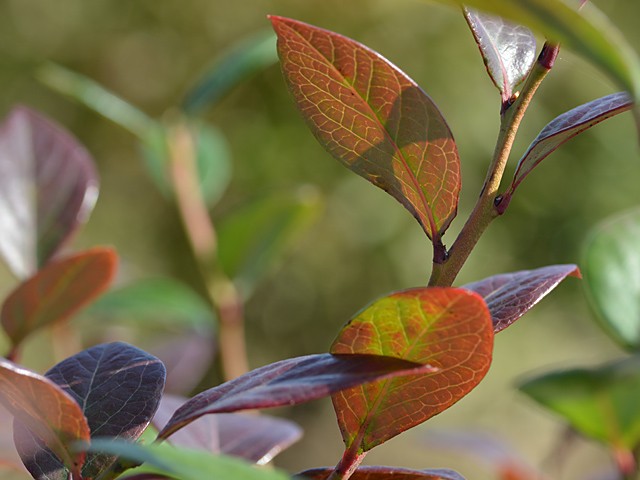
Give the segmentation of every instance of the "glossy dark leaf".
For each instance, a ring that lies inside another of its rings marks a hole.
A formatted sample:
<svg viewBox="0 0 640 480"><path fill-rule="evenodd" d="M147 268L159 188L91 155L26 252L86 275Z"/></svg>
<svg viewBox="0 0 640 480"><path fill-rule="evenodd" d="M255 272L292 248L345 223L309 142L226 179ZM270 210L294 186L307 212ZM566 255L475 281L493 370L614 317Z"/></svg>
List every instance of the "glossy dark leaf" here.
<svg viewBox="0 0 640 480"><path fill-rule="evenodd" d="M13 272L21 278L30 276L58 252L60 248L81 223L85 222L95 203L98 192L98 180L91 156L71 135L48 119L24 106L13 109L0 128L0 231L4 232L0 242L0 252Z"/></svg>
<svg viewBox="0 0 640 480"><path fill-rule="evenodd" d="M555 265L532 270L528 270L496 275L479 281L468 284L461 287L477 293L484 298L491 314L495 334L511 325L535 305L568 276L574 276L580 278L580 273L577 265Z"/></svg>
<svg viewBox="0 0 640 480"><path fill-rule="evenodd" d="M159 434L159 438L166 438L203 415L217 413L233 412L242 410L294 405L329 396L337 391L377 379L429 372L433 371L433 367L395 358L370 355L343 355L318 354L288 359L261 367L231 381L200 393L191 399L176 411L172 418Z"/></svg>
<svg viewBox="0 0 640 480"><path fill-rule="evenodd" d="M88 444L90 439L90 429L80 406L75 399L50 379L20 367L4 359L0 359L0 401L16 420L25 425L57 456L58 463L78 473L85 460L85 452L77 453L72 446L77 442ZM22 451L33 453L34 449L26 449Z"/></svg>
<svg viewBox="0 0 640 480"><path fill-rule="evenodd" d="M509 22L500 17L489 15L472 9L464 8L464 14L478 46L490 77L500 92L503 104L509 101L519 85L523 82L534 63L536 59L536 41L531 31L526 27Z"/></svg>
<svg viewBox="0 0 640 480"><path fill-rule="evenodd" d="M136 440L148 425L158 406L164 384L165 368L158 359L139 349L123 343L99 344L59 363L46 373L46 377L59 386L80 405L89 425L92 439L100 437L118 438L130 440ZM108 455L92 453L87 456L82 472L83 478L95 478L114 462L115 457ZM22 457L26 466L35 478L45 478L34 476L43 470L41 464L30 462L31 458ZM28 441L26 437L21 448L28 448ZM37 445L33 445L30 451L37 451Z"/></svg>
<svg viewBox="0 0 640 480"><path fill-rule="evenodd" d="M350 478L352 480L465 480L462 476L454 471L442 469L414 470L397 467L375 466L364 466L357 469ZM298 474L294 478L301 480L303 479L316 480L327 480L335 468L315 468Z"/></svg>
<svg viewBox="0 0 640 480"><path fill-rule="evenodd" d="M523 382L519 389L545 407L560 415L575 429L585 435L617 448L634 449L640 442L640 409L638 409L638 398L640 398L640 356L628 358L590 369L586 368L573 369L548 373Z"/></svg>
<svg viewBox="0 0 640 480"><path fill-rule="evenodd" d="M447 409L471 391L483 378L491 363L494 334L490 314L481 296L467 290L452 288L416 288L395 293L376 301L353 318L341 331L331 347L331 352L338 354L369 354L390 356L437 367L435 372L384 380L345 390L332 396L334 406L345 445L349 448L357 441L360 449L366 451Z"/></svg>
<svg viewBox="0 0 640 480"><path fill-rule="evenodd" d="M128 443L127 442L101 439L92 442L91 450L116 456L136 462L144 463L143 467L146 471L143 478L152 479L157 477L147 475L154 473L159 474L182 480L289 480L288 475L272 468L260 468L249 464L237 459L225 456L215 456L205 452L182 449L163 444L154 444L148 445Z"/></svg>
<svg viewBox="0 0 640 480"><path fill-rule="evenodd" d="M42 327L66 320L97 297L108 288L115 274L117 263L117 256L114 250L107 248L94 248L72 256L50 262L32 277L21 284L9 295L3 304L0 314L0 320L5 331L14 345L19 345L23 339L35 330Z"/></svg>
<svg viewBox="0 0 640 480"><path fill-rule="evenodd" d="M609 336L622 346L633 351L640 351L640 267L640 209L636 209L609 219L595 228L585 243L584 254L584 262L585 284L590 302L596 313L597 320Z"/></svg>
<svg viewBox="0 0 640 480"><path fill-rule="evenodd" d="M216 62L186 96L183 105L184 110L190 114L197 113L208 107L213 107L232 89L254 74L277 62L276 39L272 32L260 32L234 46L228 51L222 54Z"/></svg>
<svg viewBox="0 0 640 480"><path fill-rule="evenodd" d="M606 96L575 108L557 117L545 127L533 141L518 164L513 181L508 193L510 195L533 169L544 159L560 146L575 136L597 124L620 113L630 110L633 105L628 93L621 92Z"/></svg>
<svg viewBox="0 0 640 480"><path fill-rule="evenodd" d="M447 124L432 100L406 75L379 55L361 44L335 33L282 17L270 17L278 37L278 49L284 75L298 107L318 141L336 158L349 168L394 197L418 220L430 238L440 238L456 214L460 185L460 168L457 148Z"/></svg>

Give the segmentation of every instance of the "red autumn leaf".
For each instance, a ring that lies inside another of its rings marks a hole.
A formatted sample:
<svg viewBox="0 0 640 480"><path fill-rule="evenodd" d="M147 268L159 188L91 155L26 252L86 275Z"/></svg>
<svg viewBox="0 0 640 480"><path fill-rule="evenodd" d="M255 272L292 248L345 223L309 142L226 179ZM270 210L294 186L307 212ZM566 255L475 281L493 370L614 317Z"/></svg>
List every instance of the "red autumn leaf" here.
<svg viewBox="0 0 640 480"><path fill-rule="evenodd" d="M436 240L443 234L456 214L460 185L460 163L456 145L448 126L432 100L405 74L378 54L363 45L341 35L290 19L272 16L271 21L278 36L278 49L284 75L298 107L316 138L332 155L350 169L393 196L418 220L429 237Z"/></svg>
<svg viewBox="0 0 640 480"><path fill-rule="evenodd" d="M468 284L461 287L475 292L482 296L487 304L492 317L495 334L511 325L535 305L569 275L580 278L580 272L576 264L548 266L533 270L528 270L496 275L479 281Z"/></svg>
<svg viewBox="0 0 640 480"><path fill-rule="evenodd" d="M356 353L392 356L423 364L431 364L439 369L434 372L381 381L349 389L336 394L332 398L343 438L348 449L357 441L361 451L367 451L406 430L421 423L448 408L472 390L486 374L491 363L493 342L493 327L488 309L480 296L465 290L453 288L416 288L395 293L376 301L353 319L343 328L331 348L331 353L350 354Z"/></svg>
<svg viewBox="0 0 640 480"><path fill-rule="evenodd" d="M32 277L21 284L11 293L2 306L0 320L14 346L19 344L25 337L38 328L67 319L107 289L114 277L117 264L117 256L114 250L107 248L94 248L66 258L50 262Z"/></svg>
<svg viewBox="0 0 640 480"><path fill-rule="evenodd" d="M351 480L465 480L462 476L454 471L441 469L417 470L396 467L374 466L359 467L350 477ZM316 468L298 474L295 478L301 480L305 479L312 480L327 480L333 471L333 468Z"/></svg>

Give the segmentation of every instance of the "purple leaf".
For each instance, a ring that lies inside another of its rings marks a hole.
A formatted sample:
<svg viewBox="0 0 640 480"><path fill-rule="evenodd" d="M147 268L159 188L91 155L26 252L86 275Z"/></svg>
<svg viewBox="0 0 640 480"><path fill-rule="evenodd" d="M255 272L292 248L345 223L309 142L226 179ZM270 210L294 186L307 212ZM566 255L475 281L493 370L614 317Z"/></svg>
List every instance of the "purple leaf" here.
<svg viewBox="0 0 640 480"><path fill-rule="evenodd" d="M633 106L633 102L628 94L624 92L618 92L579 106L557 117L545 127L533 141L518 164L510 187L505 196L509 198L524 179L541 161L563 144L577 135L599 123L620 113L630 110Z"/></svg>
<svg viewBox="0 0 640 480"><path fill-rule="evenodd" d="M165 439L183 427L206 414L232 412L241 410L295 405L328 396L341 390L379 379L433 372L435 369L429 365L423 365L391 357L371 355L344 355L316 354L288 359L259 368L231 381L198 394L177 410L169 422L158 435L158 439Z"/></svg>
<svg viewBox="0 0 640 480"><path fill-rule="evenodd" d="M48 371L45 376L59 386L80 405L89 425L92 439L98 437L119 438L127 440L136 440L148 425L158 406L165 380L165 368L158 359L143 351L127 344L117 342L95 346L69 358L58 364ZM115 456L99 453L89 453L82 470L83 478L95 478L115 460ZM47 476L40 476L45 469L40 461L47 458L45 467L50 467L51 452L40 451L38 456L22 457L25 465L35 478L45 480ZM21 433L19 437L19 447L24 451L38 452L38 446L31 443L33 439Z"/></svg>
<svg viewBox="0 0 640 480"><path fill-rule="evenodd" d="M494 327L494 332L497 333L506 328L517 320L529 310L568 276L581 277L577 265L568 264L543 267L535 270L527 270L504 274L495 275L479 281L465 285L461 287L475 292L483 297L490 311Z"/></svg>
<svg viewBox="0 0 640 480"><path fill-rule="evenodd" d="M489 76L500 92L503 104L507 105L515 91L516 87L524 81L536 59L536 41L531 31L526 27L509 22L500 17L483 13L472 9L464 8L464 15L478 45Z"/></svg>
<svg viewBox="0 0 640 480"><path fill-rule="evenodd" d="M357 469L350 478L352 480L465 480L461 475L451 470L442 469L414 470L396 467L376 466L365 466ZM327 480L335 468L332 467L310 469L293 477L300 480L304 479L315 480Z"/></svg>
<svg viewBox="0 0 640 480"><path fill-rule="evenodd" d="M69 133L39 114L25 107L16 107L0 127L0 231L4 232L0 244L0 252L13 272L21 278L30 276L53 256L81 223L85 222L95 203L98 192L98 180L91 156Z"/></svg>

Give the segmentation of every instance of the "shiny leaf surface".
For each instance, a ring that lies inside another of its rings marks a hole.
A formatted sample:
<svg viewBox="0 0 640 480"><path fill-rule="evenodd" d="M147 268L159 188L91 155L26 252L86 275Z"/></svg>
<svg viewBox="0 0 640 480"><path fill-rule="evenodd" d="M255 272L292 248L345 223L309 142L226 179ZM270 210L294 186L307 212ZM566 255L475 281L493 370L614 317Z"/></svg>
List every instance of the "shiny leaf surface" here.
<svg viewBox="0 0 640 480"><path fill-rule="evenodd" d="M513 181L508 193L511 194L531 171L543 160L560 146L575 136L599 123L620 113L630 110L633 106L631 99L627 93L619 92L601 98L575 108L557 117L545 127L533 141L518 164Z"/></svg>
<svg viewBox="0 0 640 480"><path fill-rule="evenodd" d="M488 73L493 82L501 93L503 104L509 101L516 91L516 87L523 82L536 59L536 41L531 31L526 27L509 22L501 18L483 13L476 10L465 8L464 14L479 48Z"/></svg>
<svg viewBox="0 0 640 480"><path fill-rule="evenodd" d="M462 476L454 471L441 469L419 470L421 471L396 467L374 466L367 466L363 467L359 467L350 478L352 480L465 480ZM315 468L296 475L295 479L324 480L328 479L334 468Z"/></svg>
<svg viewBox="0 0 640 480"><path fill-rule="evenodd" d="M461 287L475 292L483 297L490 311L494 327L494 332L498 333L512 324L534 306L563 280L568 276L574 276L580 278L580 273L577 265L555 265L532 270L528 270L492 276L482 280L468 284Z"/></svg>
<svg viewBox="0 0 640 480"><path fill-rule="evenodd" d="M336 394L332 398L343 438L348 449L357 440L361 449L367 451L406 430L421 423L448 408L471 391L485 375L491 363L493 342L493 327L487 306L479 295L465 290L453 288L416 288L395 293L376 301L351 320L341 331L331 347L331 352L339 354L355 353L391 356L423 364L429 364L438 368L436 372L385 380L349 389Z"/></svg>
<svg viewBox="0 0 640 480"><path fill-rule="evenodd" d="M97 297L108 288L115 274L117 263L117 255L111 248L94 248L63 259L50 262L32 277L21 284L9 295L3 304L0 314L0 320L13 345L19 345L23 339L35 330L42 327L66 320Z"/></svg>
<svg viewBox="0 0 640 480"><path fill-rule="evenodd" d="M0 230L4 232L0 244L0 252L12 271L21 278L28 277L55 255L80 224L85 222L94 206L98 192L98 180L91 156L71 135L48 119L24 106L13 109L0 128Z"/></svg>
<svg viewBox="0 0 640 480"><path fill-rule="evenodd" d="M342 389L381 378L408 375L433 371L433 367L395 358L370 355L343 355L318 354L288 359L259 368L233 380L198 394L177 410L171 419L159 434L158 438L166 438L183 427L206 414L232 412L249 409L266 408L298 404L328 396Z"/></svg>
<svg viewBox="0 0 640 480"><path fill-rule="evenodd" d="M596 317L602 327L612 339L629 350L640 351L640 209L636 209L607 220L595 228L585 243L584 254L584 266L585 284L590 302L596 313Z"/></svg>
<svg viewBox="0 0 640 480"><path fill-rule="evenodd" d="M80 406L75 399L50 379L20 367L4 359L0 359L0 401L16 420L29 428L58 458L59 463L78 473L85 460L85 453L75 453L72 445L76 442L88 444L90 437L90 429ZM18 452L32 454L34 450L24 449Z"/></svg>
<svg viewBox="0 0 640 480"><path fill-rule="evenodd" d="M637 446L640 441L640 411L637 406L640 396L640 357L635 356L591 369L583 368L552 372L526 381L520 385L519 389L542 405L563 417L575 429L585 435L615 447L631 450Z"/></svg>
<svg viewBox="0 0 640 480"><path fill-rule="evenodd" d="M278 49L284 75L298 108L317 139L330 153L347 167L393 196L417 219L430 238L440 238L456 214L460 185L460 167L456 144L444 119L432 100L406 75L379 55L361 44L335 33L282 17L270 17L278 37Z"/></svg>

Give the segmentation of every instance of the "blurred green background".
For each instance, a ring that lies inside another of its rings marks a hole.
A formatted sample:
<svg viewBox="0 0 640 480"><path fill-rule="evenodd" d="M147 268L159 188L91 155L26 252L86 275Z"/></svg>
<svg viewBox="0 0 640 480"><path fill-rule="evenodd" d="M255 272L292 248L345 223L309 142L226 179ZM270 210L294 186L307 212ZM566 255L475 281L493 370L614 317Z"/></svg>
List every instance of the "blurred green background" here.
<svg viewBox="0 0 640 480"><path fill-rule="evenodd" d="M488 77L470 33L459 11L418 0L261 0L225 1L1 0L0 7L0 115L4 116L15 103L27 104L66 126L94 154L101 177L100 199L88 225L76 236L75 248L104 244L115 246L121 255L120 281L147 276L169 275L195 285L195 271L175 208L160 195L146 175L134 137L126 131L37 82L33 71L49 60L92 78L155 118L174 108L222 51L268 26L267 13L288 16L345 34L378 51L414 78L438 104L456 137L462 159L463 189L459 215L444 240L450 244L474 203L492 152L498 126L499 96ZM430 247L418 224L393 199L340 166L314 140L295 109L276 65L244 82L203 117L227 135L233 160L234 178L224 198L211 212L214 219L223 217L258 196L299 189L322 196L323 212L287 255L281 266L262 283L247 306L247 334L253 368L289 356L326 351L342 323L375 298L391 291L426 283L430 268ZM533 464L540 464L555 447L562 425L514 391L513 381L526 373L556 366L590 365L621 355L611 341L602 335L592 321L578 280L570 279L517 324L497 337L494 366L485 381L457 406L372 452L367 463L456 469L472 480L496 479L491 469L462 455L427 447L423 440L435 429L487 431L505 441ZM461 274L458 285L498 273L559 263L580 263L580 245L591 226L607 216L640 203L638 146L630 114L611 119L560 149L522 184L506 215L491 226ZM507 176L511 174L519 155L544 125L562 111L616 90L607 78L573 53L562 50L556 67L542 87L522 127ZM307 432L302 442L280 456L276 463L291 471L338 462L342 446L328 400L280 412L300 422ZM640 2L605 0L596 3L622 30L630 43L640 50ZM593 444L582 442L560 478L580 478L609 463L607 456ZM15 285L9 273L0 266L0 293L5 294ZM51 364L46 355L34 356L30 365L43 371Z"/></svg>

